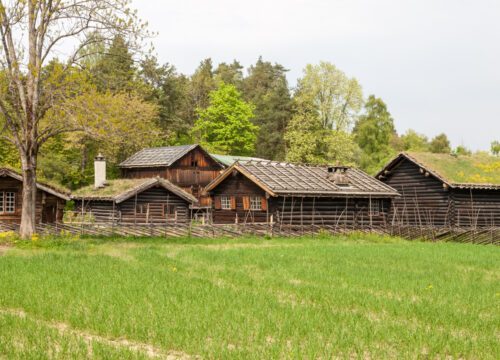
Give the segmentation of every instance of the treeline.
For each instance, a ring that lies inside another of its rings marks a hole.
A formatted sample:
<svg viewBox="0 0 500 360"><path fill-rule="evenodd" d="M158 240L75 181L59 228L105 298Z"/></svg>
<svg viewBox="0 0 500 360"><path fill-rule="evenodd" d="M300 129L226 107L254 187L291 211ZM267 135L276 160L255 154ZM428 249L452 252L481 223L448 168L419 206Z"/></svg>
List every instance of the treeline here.
<svg viewBox="0 0 500 360"><path fill-rule="evenodd" d="M116 165L142 147L200 143L212 152L236 155L246 155L275 160L322 164L332 163L355 164L372 174L399 151L428 151L442 153L452 152L449 140L443 133L430 140L412 129L399 136L394 128L394 121L385 103L374 95L364 96L362 87L356 79L349 77L331 63L323 62L317 65L306 65L303 75L293 87L287 82L285 66L260 59L246 69L238 62L214 64L211 59L204 59L192 75L180 74L172 64L160 64L154 56L137 61L132 50L121 37L116 37L105 49L84 48L86 57L65 81L72 83L69 106L80 109L81 131L63 133L49 139L40 150L38 168L41 175L73 188L91 183L93 179L93 159L100 151L108 158L110 177L118 176ZM19 167L19 157L15 148L0 139L0 163ZM44 77L56 79L61 64L54 59L44 70ZM55 107L53 117L75 116L75 112ZM492 152L498 154L500 146L497 142L492 144ZM470 152L462 146L452 150L464 154Z"/></svg>

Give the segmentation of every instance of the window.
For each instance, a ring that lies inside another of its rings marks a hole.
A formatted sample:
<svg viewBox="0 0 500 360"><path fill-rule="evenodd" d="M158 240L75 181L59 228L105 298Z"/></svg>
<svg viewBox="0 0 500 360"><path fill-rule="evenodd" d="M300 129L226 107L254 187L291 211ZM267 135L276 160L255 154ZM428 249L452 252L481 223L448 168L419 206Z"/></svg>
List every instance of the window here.
<svg viewBox="0 0 500 360"><path fill-rule="evenodd" d="M15 202L15 192L0 192L0 213L15 213L15 207L16 209Z"/></svg>
<svg viewBox="0 0 500 360"><path fill-rule="evenodd" d="M136 207L136 214L144 214L146 211L146 206L143 204L137 204Z"/></svg>
<svg viewBox="0 0 500 360"><path fill-rule="evenodd" d="M378 216L379 214L380 204L379 200L371 200L371 204L370 213L371 216Z"/></svg>
<svg viewBox="0 0 500 360"><path fill-rule="evenodd" d="M262 201L260 197L250 197L250 209L253 210L262 210Z"/></svg>
<svg viewBox="0 0 500 360"><path fill-rule="evenodd" d="M175 217L176 213L176 206L174 205L170 205L164 204L163 207L163 216L170 217Z"/></svg>
<svg viewBox="0 0 500 360"><path fill-rule="evenodd" d="M232 209L231 204L231 198L228 196L222 196L221 199L221 208L225 210L230 210Z"/></svg>

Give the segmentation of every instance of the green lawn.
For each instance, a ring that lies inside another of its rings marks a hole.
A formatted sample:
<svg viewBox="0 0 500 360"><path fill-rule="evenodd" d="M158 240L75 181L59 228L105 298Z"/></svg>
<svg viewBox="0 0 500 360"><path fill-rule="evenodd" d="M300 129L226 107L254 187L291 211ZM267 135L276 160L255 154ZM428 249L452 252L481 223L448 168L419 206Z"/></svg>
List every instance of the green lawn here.
<svg viewBox="0 0 500 360"><path fill-rule="evenodd" d="M0 359L35 358L103 358L107 359L150 358L186 359L190 356L211 359L304 359L461 358L500 359L500 247L411 242L395 239L353 235L348 238L256 239L222 240L178 239L107 240L93 239L39 240L35 242L11 242L12 250L0 246Z"/></svg>

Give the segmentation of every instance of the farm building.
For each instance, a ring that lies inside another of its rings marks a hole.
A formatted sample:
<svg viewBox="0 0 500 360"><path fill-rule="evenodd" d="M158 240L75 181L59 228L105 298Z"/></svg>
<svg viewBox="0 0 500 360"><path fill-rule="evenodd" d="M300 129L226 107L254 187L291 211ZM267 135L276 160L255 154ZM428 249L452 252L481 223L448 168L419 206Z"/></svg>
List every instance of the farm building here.
<svg viewBox="0 0 500 360"><path fill-rule="evenodd" d="M294 225L333 225L346 226L381 225L385 223L391 206L391 200L398 195L396 190L357 169L339 166L331 167L312 167L265 161L247 161L242 163L236 162L205 188L213 198L212 222L217 223L254 223L273 222Z"/></svg>
<svg viewBox="0 0 500 360"><path fill-rule="evenodd" d="M22 205L23 178L20 171L5 167L0 167L0 222L7 223L21 223ZM63 214L63 210L67 201L70 200L69 192L63 188L42 182L37 182L36 215L36 223L52 223L62 220Z"/></svg>
<svg viewBox="0 0 500 360"><path fill-rule="evenodd" d="M202 208L206 208L211 207L211 198L202 195L205 186L217 177L224 168L224 166L214 159L199 145L195 144L191 145L171 146L144 149L122 162L119 166L122 179L133 179L159 177L166 179L186 192L191 194L199 200L197 207Z"/></svg>
<svg viewBox="0 0 500 360"><path fill-rule="evenodd" d="M394 222L406 225L460 227L490 226L500 226L500 159L484 154L469 156L459 156L444 154L407 152L401 153L391 160L376 176L380 180L398 190L402 196L394 201L392 215Z"/></svg>
<svg viewBox="0 0 500 360"><path fill-rule="evenodd" d="M78 190L73 193L72 198L75 202L75 209L74 216L88 221L100 223L145 224L176 223L187 223L191 218L190 209L198 203L195 197L164 179L157 177L155 178L121 179L107 181L99 187L93 185Z"/></svg>

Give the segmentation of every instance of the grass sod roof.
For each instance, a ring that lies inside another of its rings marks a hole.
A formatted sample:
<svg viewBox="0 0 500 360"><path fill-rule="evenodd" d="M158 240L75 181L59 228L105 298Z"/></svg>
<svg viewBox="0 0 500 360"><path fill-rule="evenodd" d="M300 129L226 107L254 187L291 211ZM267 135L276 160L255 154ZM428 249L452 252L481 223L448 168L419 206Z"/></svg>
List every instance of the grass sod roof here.
<svg viewBox="0 0 500 360"><path fill-rule="evenodd" d="M486 153L479 153L472 155L457 155L416 152L405 152L400 154L390 161L377 175L381 174L385 169L389 169L404 157L432 173L443 181L453 187L464 188L500 188L500 158L492 156Z"/></svg>
<svg viewBox="0 0 500 360"><path fill-rule="evenodd" d="M52 180L49 180L37 174L37 188L62 198L68 201L71 193L69 189L57 182ZM22 181L22 170L8 165L0 165L0 175L5 174L13 177L21 181Z"/></svg>
<svg viewBox="0 0 500 360"><path fill-rule="evenodd" d="M112 201L121 202L136 194L155 186L159 185L189 202L196 203L197 199L190 194L166 180L159 178L141 178L139 179L121 179L107 180L105 186L97 189L93 185L87 186L77 190L72 193L72 198L77 199L86 199Z"/></svg>

